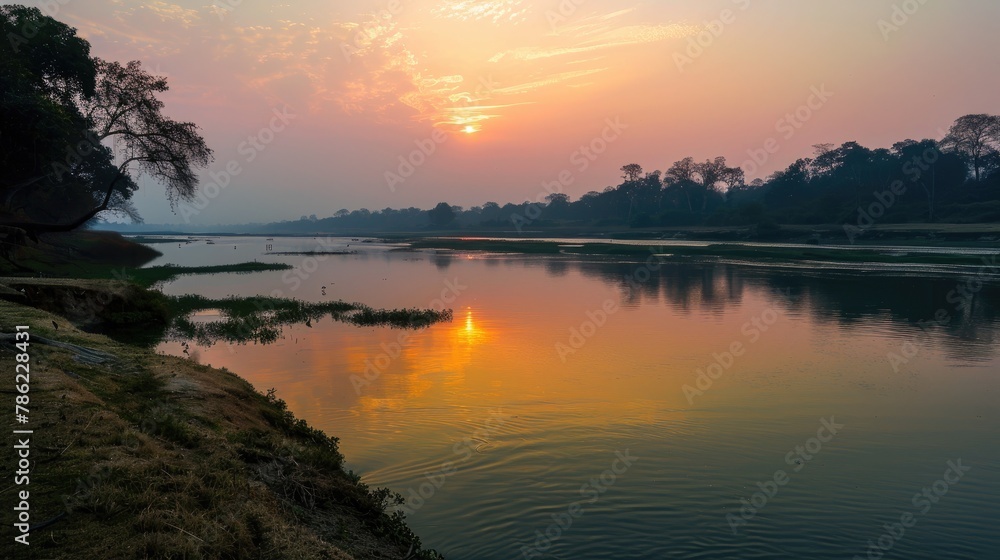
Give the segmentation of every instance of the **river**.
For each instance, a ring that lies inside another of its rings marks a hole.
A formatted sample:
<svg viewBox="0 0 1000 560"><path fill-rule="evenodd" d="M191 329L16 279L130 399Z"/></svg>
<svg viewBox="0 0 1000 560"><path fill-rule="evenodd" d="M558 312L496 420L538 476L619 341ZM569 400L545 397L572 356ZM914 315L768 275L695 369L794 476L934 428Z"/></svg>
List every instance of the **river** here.
<svg viewBox="0 0 1000 560"><path fill-rule="evenodd" d="M992 558L1000 548L996 511L1000 496L1000 283L964 269L756 266L752 263L631 261L569 256L496 255L445 251L402 251L395 245L347 239L224 237L154 245L165 254L153 264L205 265L257 260L295 265L296 271L182 277L163 286L164 293L212 296L270 294L312 301L340 299L381 307L449 307L455 319L417 331L357 327L325 320L291 328L273 345L190 345L192 359L236 372L262 391L273 388L296 415L339 439L348 466L372 486L386 486L406 497L407 519L424 543L453 560L533 558L600 559L679 558L704 559ZM355 255L264 255L267 243L276 251L347 250ZM164 341L158 350L182 356L180 341Z"/></svg>

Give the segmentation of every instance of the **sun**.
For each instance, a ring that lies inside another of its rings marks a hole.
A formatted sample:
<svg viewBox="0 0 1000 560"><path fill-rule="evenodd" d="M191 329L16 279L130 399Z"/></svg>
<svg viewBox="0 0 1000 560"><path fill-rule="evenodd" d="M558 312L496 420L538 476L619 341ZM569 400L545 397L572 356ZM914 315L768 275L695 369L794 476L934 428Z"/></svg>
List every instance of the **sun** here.
<svg viewBox="0 0 1000 560"><path fill-rule="evenodd" d="M469 134L473 134L477 132L478 132L478 128L472 125L468 125L463 128L464 133Z"/></svg>

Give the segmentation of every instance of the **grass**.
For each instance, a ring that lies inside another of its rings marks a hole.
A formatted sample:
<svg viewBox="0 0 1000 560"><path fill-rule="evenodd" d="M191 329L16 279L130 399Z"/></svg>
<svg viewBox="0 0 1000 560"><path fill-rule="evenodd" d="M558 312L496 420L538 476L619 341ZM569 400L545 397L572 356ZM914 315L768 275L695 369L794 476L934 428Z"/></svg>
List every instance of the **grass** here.
<svg viewBox="0 0 1000 560"><path fill-rule="evenodd" d="M102 330L120 340L144 346L158 342L169 328L181 335L207 345L218 341L270 343L278 339L284 326L310 322L328 316L334 320L361 326L387 326L395 328L421 328L437 322L452 320L451 312L414 309L377 309L358 303L336 302L308 303L293 299L266 297L236 297L213 299L193 295L167 296L149 288L183 275L233 273L242 274L293 269L290 265L278 263L247 262L235 264L211 266L180 266L171 264L144 268L93 268L89 271L94 278L69 280L64 279L12 277L0 283L0 297L21 296L33 306L65 316L81 327ZM223 320L209 323L196 323L190 320L192 312L218 308L223 314Z"/></svg>
<svg viewBox="0 0 1000 560"><path fill-rule="evenodd" d="M201 266L182 266L170 264L136 269L125 269L122 273L124 279L145 287L149 287L159 283L169 281L183 275L233 273L241 274L272 271L291 270L292 266L287 264L277 263L247 262L229 265Z"/></svg>
<svg viewBox="0 0 1000 560"><path fill-rule="evenodd" d="M288 251L268 252L269 255L294 256L317 256L340 255L351 255L358 254L358 251L350 250L346 250L338 251L334 250L326 251L321 251L314 250L310 251Z"/></svg>
<svg viewBox="0 0 1000 560"><path fill-rule="evenodd" d="M651 249L667 258L708 258L747 259L778 262L799 261L811 261L857 263L904 264L979 265L984 264L981 256L967 255L905 253L905 247L893 253L861 248L857 249L821 247L755 246L735 244L715 244L704 246L669 246L655 247L614 243L587 243L570 247L555 242L539 241L517 241L466 239L425 239L412 242L410 247L529 254L569 254L632 257L649 257Z"/></svg>
<svg viewBox="0 0 1000 560"><path fill-rule="evenodd" d="M285 326L296 324L308 324L326 317L352 325L416 329L452 319L452 310L408 309L377 309L363 304L340 301L312 303L294 299L263 296L212 298L195 295L169 296L136 283L108 280L24 279L5 279L5 290L19 296L17 301L30 302L31 306L60 315L79 327L102 332L121 341L147 347L158 343L168 332L207 345L222 341L237 343L253 342L267 344L279 339ZM218 309L222 315L222 320L210 322L193 322L190 317L195 311ZM161 273L145 279L162 278Z"/></svg>
<svg viewBox="0 0 1000 560"><path fill-rule="evenodd" d="M56 524L30 534L35 556L49 558L178 558L367 559L440 558L434 551L424 551L401 515L386 510L400 499L387 490L369 488L344 467L337 440L297 419L272 391L262 394L236 375L183 359L161 355L74 328L62 316L0 300L0 331L12 332L14 325L30 325L30 334L74 343L116 355L116 361L97 365L78 363L69 351L31 343L31 425L32 429L31 522L35 524L64 515ZM17 485L0 487L0 500L14 504ZM11 364L15 349L0 344L0 361ZM16 470L11 453L0 460L7 472Z"/></svg>
<svg viewBox="0 0 1000 560"><path fill-rule="evenodd" d="M173 243L186 244L191 242L191 240L187 238L156 237L143 236L130 236L126 238L133 242L147 245L152 244L164 244Z"/></svg>
<svg viewBox="0 0 1000 560"><path fill-rule="evenodd" d="M394 328L422 328L434 323L452 320L452 310L441 311L414 309L375 309L362 304L339 301L318 303L310 303L293 299L258 296L254 297L232 297L221 299L214 299L196 295L170 297L172 308L177 316L172 326L180 336L193 339L204 345L211 344L221 340L229 342L243 343L247 342L272 343L280 337L284 325L308 323L329 316L334 320L361 326L388 326ZM192 312L217 308L223 315L223 320L203 323L192 322L189 317Z"/></svg>

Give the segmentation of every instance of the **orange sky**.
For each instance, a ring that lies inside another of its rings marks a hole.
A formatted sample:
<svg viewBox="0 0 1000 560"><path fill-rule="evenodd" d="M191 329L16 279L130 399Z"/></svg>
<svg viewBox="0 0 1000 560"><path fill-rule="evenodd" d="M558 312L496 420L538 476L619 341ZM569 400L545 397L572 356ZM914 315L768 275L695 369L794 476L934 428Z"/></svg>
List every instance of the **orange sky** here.
<svg viewBox="0 0 1000 560"><path fill-rule="evenodd" d="M686 155L701 159L722 155L745 166L751 178L765 175L811 153L813 143L855 140L876 148L907 137L936 137L960 115L975 112L999 113L1000 58L996 56L995 22L1000 18L1000 4L994 0L937 1L849 0L805 3L797 0L688 0L629 2L601 0L288 1L282 4L252 0L91 0L60 5L53 16L78 28L93 44L93 55L116 60L138 59L169 80L168 115L200 124L218 159L204 180L221 182L227 163L238 163L240 169L204 208L184 216L170 213L161 189L150 183L135 200L147 223L233 223L296 219L302 214L331 215L340 208L430 207L441 200L468 207L490 200L502 203L536 199L544 183L568 171L564 192L574 198L619 182L621 165L635 161L648 170L663 169ZM273 119L275 109L286 110L287 126ZM773 154L761 152L769 138ZM401 167L401 157L419 165Z"/></svg>

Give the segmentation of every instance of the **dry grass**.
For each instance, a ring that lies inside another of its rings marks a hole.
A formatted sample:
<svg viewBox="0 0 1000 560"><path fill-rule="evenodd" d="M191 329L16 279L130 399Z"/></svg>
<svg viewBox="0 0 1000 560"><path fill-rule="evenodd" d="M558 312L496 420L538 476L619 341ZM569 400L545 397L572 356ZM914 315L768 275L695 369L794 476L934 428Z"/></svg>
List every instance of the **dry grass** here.
<svg viewBox="0 0 1000 560"><path fill-rule="evenodd" d="M176 358L159 355L76 329L60 316L0 300L0 332L12 332L14 325L29 324L33 334L116 354L116 361L98 365L78 363L69 351L38 345L31 345L31 428L36 430L32 440L31 512L33 525L67 512L65 519L31 534L31 556L18 549L18 557L57 558L295 559L406 558L415 538L400 520L383 513L388 494L371 491L343 469L335 441L294 418L273 395L262 395L237 375ZM0 503L12 504L17 488L5 482ZM0 363L12 364L13 348L0 346ZM13 472L13 453L3 453L4 471ZM5 402L14 399L9 386L0 388ZM408 557L434 558L427 552Z"/></svg>

